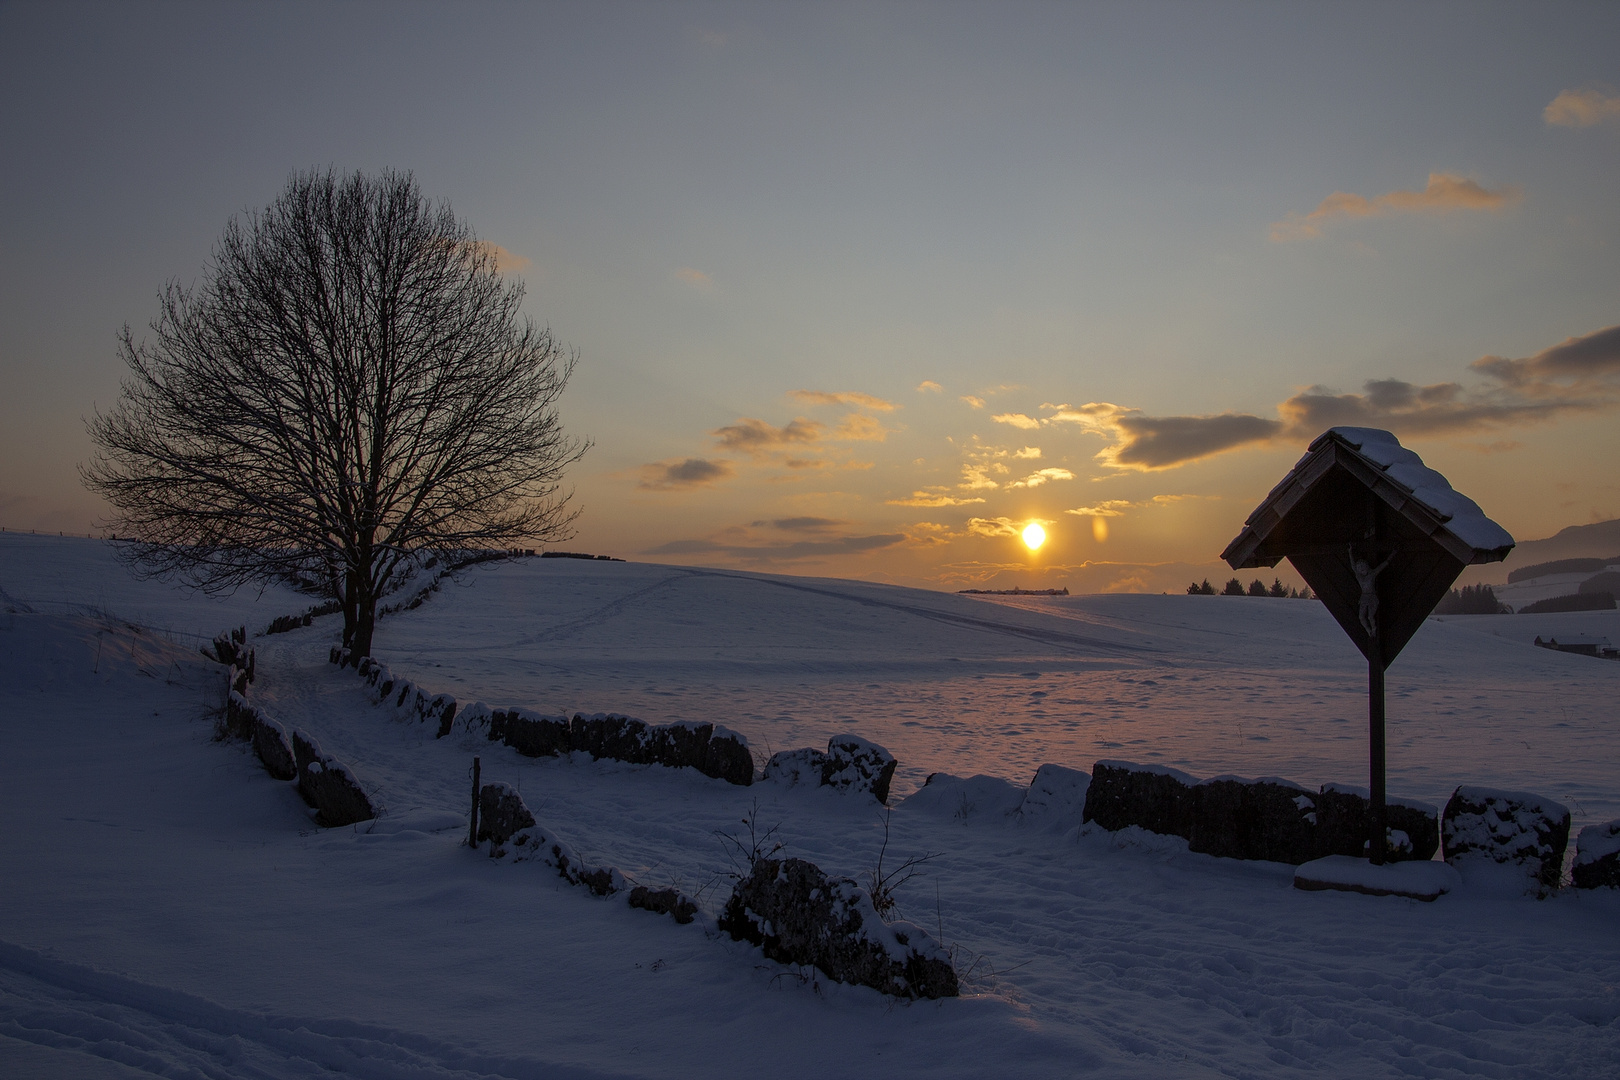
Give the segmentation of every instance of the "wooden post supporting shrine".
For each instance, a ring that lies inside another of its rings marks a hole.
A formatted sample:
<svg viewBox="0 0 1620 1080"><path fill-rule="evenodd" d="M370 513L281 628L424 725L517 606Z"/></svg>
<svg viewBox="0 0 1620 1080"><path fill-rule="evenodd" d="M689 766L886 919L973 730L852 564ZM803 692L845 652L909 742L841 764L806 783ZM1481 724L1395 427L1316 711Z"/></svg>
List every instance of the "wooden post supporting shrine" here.
<svg viewBox="0 0 1620 1080"><path fill-rule="evenodd" d="M1381 865L1386 861L1387 853L1385 683L1385 671L1375 636L1369 658L1369 784L1371 801L1369 827L1368 858L1374 865Z"/></svg>

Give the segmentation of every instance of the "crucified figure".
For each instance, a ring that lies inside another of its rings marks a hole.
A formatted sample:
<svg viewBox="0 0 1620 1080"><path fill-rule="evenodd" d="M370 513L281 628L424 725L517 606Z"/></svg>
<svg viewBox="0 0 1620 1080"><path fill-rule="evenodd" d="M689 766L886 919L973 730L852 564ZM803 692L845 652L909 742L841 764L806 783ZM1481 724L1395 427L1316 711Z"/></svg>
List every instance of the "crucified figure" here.
<svg viewBox="0 0 1620 1080"><path fill-rule="evenodd" d="M1358 615L1361 624L1371 639L1377 637L1376 615L1379 601L1376 589L1376 579L1395 557L1393 552L1380 564L1374 569L1366 559L1356 557L1353 544L1348 547L1352 570L1360 588L1360 597Z"/></svg>

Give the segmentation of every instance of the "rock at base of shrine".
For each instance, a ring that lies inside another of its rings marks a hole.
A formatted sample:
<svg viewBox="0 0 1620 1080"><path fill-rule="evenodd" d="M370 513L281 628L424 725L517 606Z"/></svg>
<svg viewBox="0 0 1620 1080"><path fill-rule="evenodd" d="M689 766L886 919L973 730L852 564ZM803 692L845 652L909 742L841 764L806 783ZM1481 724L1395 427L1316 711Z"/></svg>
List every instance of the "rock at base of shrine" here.
<svg viewBox="0 0 1620 1080"><path fill-rule="evenodd" d="M1082 821L1092 822L1109 831L1135 826L1157 833L1191 839L1193 804L1192 788L1198 781L1189 775L1167 767L1106 760L1095 764L1088 787Z"/></svg>
<svg viewBox="0 0 1620 1080"><path fill-rule="evenodd" d="M1446 862L1461 866L1472 860L1488 860L1494 863L1520 867L1543 893L1557 888L1561 880L1563 859L1568 842L1571 820L1569 811L1563 805L1533 793L1461 785L1447 802L1442 823L1442 837Z"/></svg>
<svg viewBox="0 0 1620 1080"><path fill-rule="evenodd" d="M890 785L897 763L895 757L883 747L859 736L847 734L832 737L829 742L822 768L822 784L839 790L869 792L881 803L887 803Z"/></svg>
<svg viewBox="0 0 1620 1080"><path fill-rule="evenodd" d="M1577 839L1577 850L1572 871L1573 884L1577 888L1587 889L1604 888L1620 888L1620 819L1601 824L1588 826L1582 829Z"/></svg>

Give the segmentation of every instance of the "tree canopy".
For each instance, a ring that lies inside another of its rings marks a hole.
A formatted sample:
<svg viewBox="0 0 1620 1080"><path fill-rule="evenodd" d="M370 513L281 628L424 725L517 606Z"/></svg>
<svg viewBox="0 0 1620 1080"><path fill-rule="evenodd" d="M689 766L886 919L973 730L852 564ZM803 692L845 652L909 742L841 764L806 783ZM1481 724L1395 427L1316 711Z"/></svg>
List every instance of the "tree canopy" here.
<svg viewBox="0 0 1620 1080"><path fill-rule="evenodd" d="M311 579L344 606L346 643L357 657L369 652L378 601L424 553L566 539L577 515L560 483L589 445L565 434L555 408L577 358L520 313L524 285L500 274L495 254L446 204L429 202L409 173L339 175L330 170L295 175L268 208L228 222L199 285L165 287L149 341L137 342L126 325L119 344L128 372L118 404L88 421L98 452L81 470L87 485L114 506L111 528L133 540L124 550L140 569L214 592L281 578Z"/></svg>

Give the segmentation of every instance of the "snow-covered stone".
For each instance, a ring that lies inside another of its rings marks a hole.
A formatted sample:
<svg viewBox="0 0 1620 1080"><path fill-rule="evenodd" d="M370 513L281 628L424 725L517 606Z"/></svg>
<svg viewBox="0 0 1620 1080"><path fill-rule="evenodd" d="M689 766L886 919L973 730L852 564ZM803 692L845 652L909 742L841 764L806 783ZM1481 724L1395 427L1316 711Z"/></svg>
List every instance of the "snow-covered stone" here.
<svg viewBox="0 0 1620 1080"><path fill-rule="evenodd" d="M492 741L498 741L510 746L523 756L532 757L556 756L568 753L571 748L571 724L567 716L549 716L514 708L489 711L486 735Z"/></svg>
<svg viewBox="0 0 1620 1080"><path fill-rule="evenodd" d="M1191 851L1232 858L1273 861L1297 864L1309 861L1318 854L1315 811L1315 793L1290 782L1274 778L1251 780L1223 775L1200 782L1191 789L1193 808L1188 846Z"/></svg>
<svg viewBox="0 0 1620 1080"><path fill-rule="evenodd" d="M1195 777L1171 768L1105 759L1095 764L1088 787L1082 818L1084 822L1095 822L1109 832L1136 825L1155 833L1191 838Z"/></svg>
<svg viewBox="0 0 1620 1080"><path fill-rule="evenodd" d="M1322 785L1316 799L1316 821L1320 854L1365 858L1370 832L1370 792L1366 788L1336 784ZM1387 861L1431 860L1439 845L1439 809L1432 804L1401 796L1386 796Z"/></svg>
<svg viewBox="0 0 1620 1080"><path fill-rule="evenodd" d="M481 785L479 793L479 840L490 840L489 856L496 859L510 857L513 862L537 861L553 868L568 882L585 886L597 895L606 896L626 889L629 883L616 868L588 866L570 846L539 825L515 789L503 782Z"/></svg>
<svg viewBox="0 0 1620 1080"><path fill-rule="evenodd" d="M1294 888L1310 891L1334 890L1355 892L1378 896L1393 895L1430 902L1457 887L1462 880L1454 868L1443 862L1411 860L1374 865L1365 859L1342 855L1330 855L1298 866L1294 879Z"/></svg>
<svg viewBox="0 0 1620 1080"><path fill-rule="evenodd" d="M700 771L706 775L735 785L746 786L752 784L754 777L754 759L747 739L744 735L716 724L706 747Z"/></svg>
<svg viewBox="0 0 1620 1080"><path fill-rule="evenodd" d="M812 748L803 748L794 750L779 751L771 756L763 770L763 779L791 787L802 784L819 786L824 766L827 760L826 753Z"/></svg>
<svg viewBox="0 0 1620 1080"><path fill-rule="evenodd" d="M1446 805L1441 828L1445 860L1457 866L1478 859L1521 868L1543 891L1557 888L1561 880L1563 859L1568 842L1571 819L1568 809L1557 802L1532 793L1472 786L1459 786Z"/></svg>
<svg viewBox="0 0 1620 1080"><path fill-rule="evenodd" d="M295 728L292 733L292 746L297 772L298 791L306 803L317 811L316 823L328 829L373 819L376 815L370 801L353 772L344 764L324 753L313 736Z"/></svg>
<svg viewBox="0 0 1620 1080"><path fill-rule="evenodd" d="M297 778L298 770L286 729L278 722L265 715L260 711L256 711L254 717L252 744L255 753L269 775L278 780L291 781Z"/></svg>
<svg viewBox="0 0 1620 1080"><path fill-rule="evenodd" d="M928 998L958 996L958 979L946 952L919 927L908 922L885 923L877 913L866 890L849 878L830 878L813 864L801 859L760 859L736 886L725 907L719 926L734 938L760 945L767 957L782 963L813 965L835 981L868 986L899 997Z"/></svg>
<svg viewBox="0 0 1620 1080"><path fill-rule="evenodd" d="M1043 764L1038 768L1025 793L1017 811L1019 818L1027 824L1035 824L1051 828L1069 828L1081 823L1091 777L1087 772L1053 764Z"/></svg>
<svg viewBox="0 0 1620 1080"><path fill-rule="evenodd" d="M1572 870L1573 885L1578 888L1588 889L1604 887L1620 889L1620 818L1606 823L1584 827L1577 838L1576 853Z"/></svg>
<svg viewBox="0 0 1620 1080"><path fill-rule="evenodd" d="M478 842L490 841L493 850L502 846L516 833L536 826L536 820L523 802L520 794L510 784L495 782L481 785L478 800L479 818L476 838Z"/></svg>
<svg viewBox="0 0 1620 1080"><path fill-rule="evenodd" d="M882 746L856 735L846 734L830 738L822 775L822 784L841 790L870 792L880 803L887 803L890 784L897 764L895 757Z"/></svg>
<svg viewBox="0 0 1620 1080"><path fill-rule="evenodd" d="M637 885L631 889L628 899L629 906L662 914L668 914L679 924L690 924L699 910L696 902L676 889L651 890L645 886Z"/></svg>

